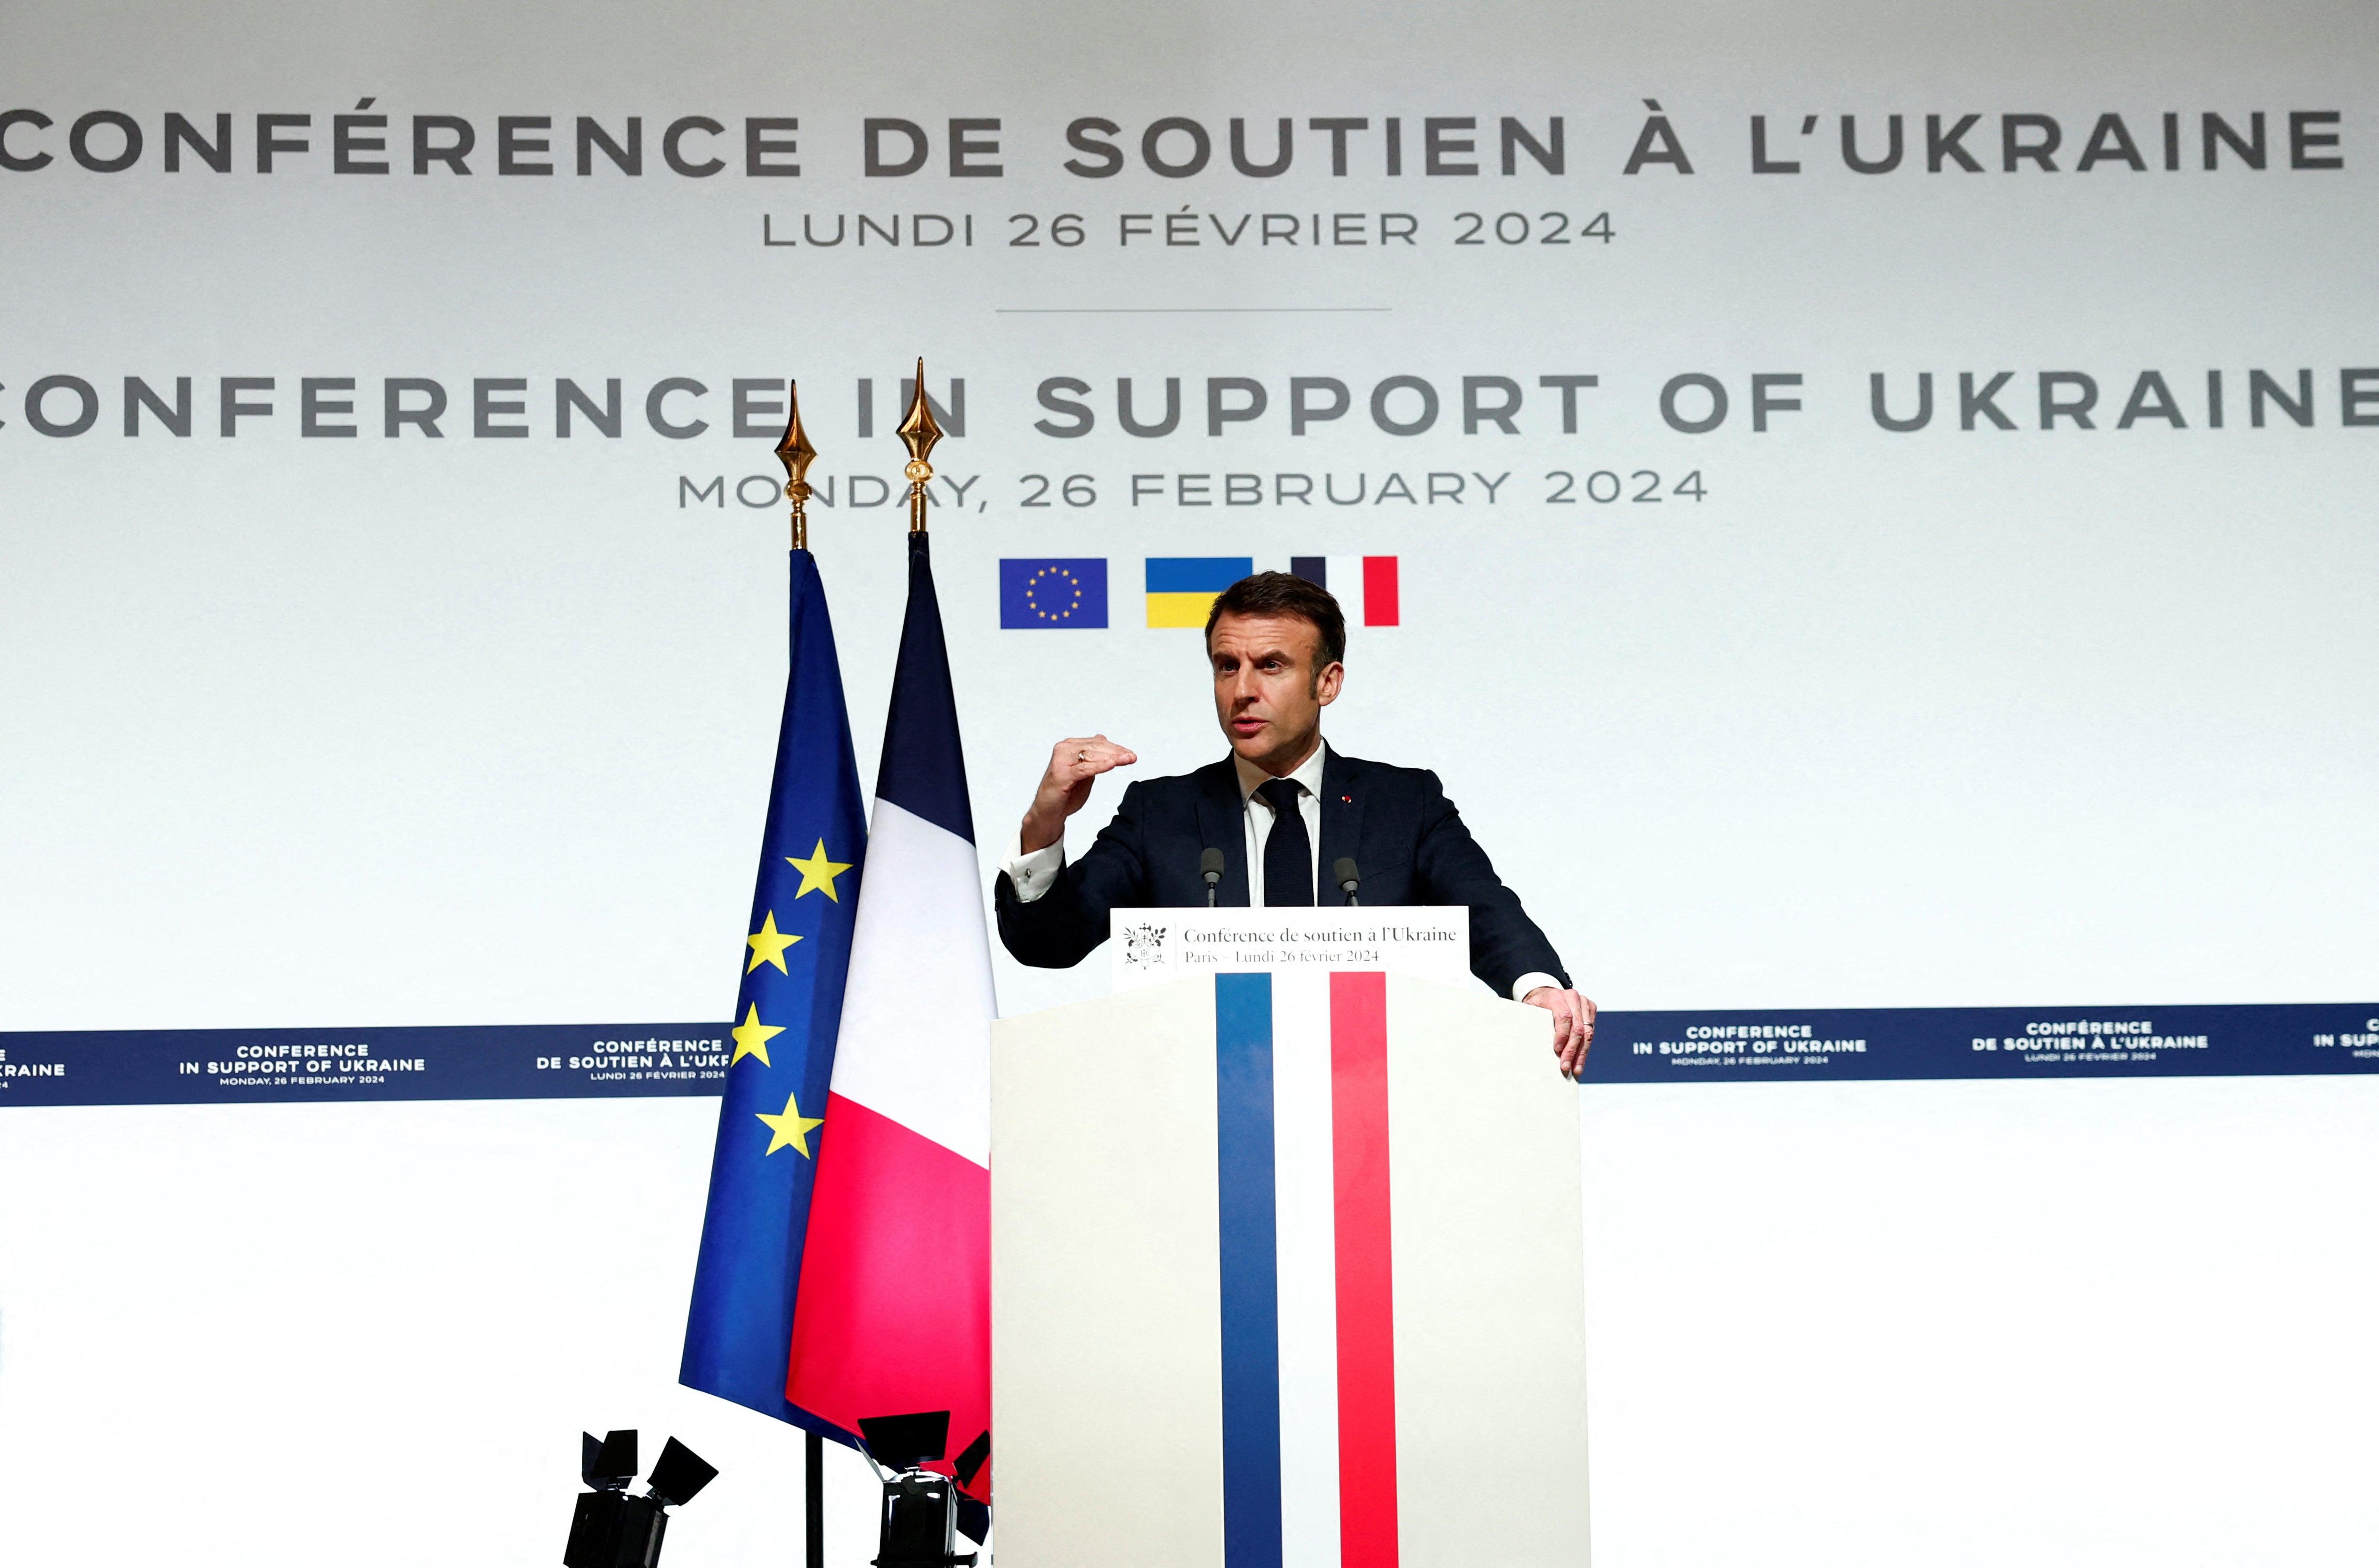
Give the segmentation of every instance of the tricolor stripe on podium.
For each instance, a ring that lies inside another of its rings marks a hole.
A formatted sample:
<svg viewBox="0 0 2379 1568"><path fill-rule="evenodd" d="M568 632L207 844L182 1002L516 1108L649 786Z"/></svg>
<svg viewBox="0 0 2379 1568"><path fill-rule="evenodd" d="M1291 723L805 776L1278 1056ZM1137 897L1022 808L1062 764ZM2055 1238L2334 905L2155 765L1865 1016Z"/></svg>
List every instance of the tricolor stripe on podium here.
<svg viewBox="0 0 2379 1568"><path fill-rule="evenodd" d="M995 1027L995 1219L1003 1561L1072 1568L1397 1568L1406 1562L1586 1568L1584 1366L1576 1098L1547 1064L1547 1027L1534 1008L1399 974L1331 973L1319 966L1189 979L1005 1020ZM1153 1478L1147 1488L1084 1484L1102 1465L1121 1462Z"/></svg>
<svg viewBox="0 0 2379 1568"><path fill-rule="evenodd" d="M1284 1562L1393 1568L1398 1558L1396 1407L1384 975L1333 973L1325 998L1314 988L1285 988L1276 1001L1270 974L1225 974L1215 981L1215 1024L1225 1568L1280 1568Z"/></svg>

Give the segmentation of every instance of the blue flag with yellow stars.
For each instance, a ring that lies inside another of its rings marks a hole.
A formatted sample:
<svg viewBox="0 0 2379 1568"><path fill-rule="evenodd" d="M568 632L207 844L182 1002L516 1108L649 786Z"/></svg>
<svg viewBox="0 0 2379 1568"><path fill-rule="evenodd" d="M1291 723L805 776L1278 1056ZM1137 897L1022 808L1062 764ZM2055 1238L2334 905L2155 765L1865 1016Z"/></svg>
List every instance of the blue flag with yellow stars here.
<svg viewBox="0 0 2379 1568"><path fill-rule="evenodd" d="M827 604L813 555L791 553L791 664L755 897L745 943L709 1189L680 1374L682 1383L845 1442L852 1437L786 1401L788 1357L814 1178L840 1016L864 844L865 822Z"/></svg>

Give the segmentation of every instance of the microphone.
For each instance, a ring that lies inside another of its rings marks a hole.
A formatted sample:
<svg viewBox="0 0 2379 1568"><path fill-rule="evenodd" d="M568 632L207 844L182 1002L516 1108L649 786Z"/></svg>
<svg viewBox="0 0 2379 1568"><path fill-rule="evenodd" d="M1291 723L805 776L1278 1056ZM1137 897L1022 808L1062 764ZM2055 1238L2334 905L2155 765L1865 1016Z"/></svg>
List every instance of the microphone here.
<svg viewBox="0 0 2379 1568"><path fill-rule="evenodd" d="M1359 905L1357 895L1359 883L1359 874L1356 862L1350 857L1340 857L1334 863L1333 875L1346 898L1346 904L1351 907Z"/></svg>
<svg viewBox="0 0 2379 1568"><path fill-rule="evenodd" d="M1216 903L1217 890L1226 864L1226 857L1221 850L1208 847L1201 852L1200 871L1207 888L1207 907L1214 907Z"/></svg>

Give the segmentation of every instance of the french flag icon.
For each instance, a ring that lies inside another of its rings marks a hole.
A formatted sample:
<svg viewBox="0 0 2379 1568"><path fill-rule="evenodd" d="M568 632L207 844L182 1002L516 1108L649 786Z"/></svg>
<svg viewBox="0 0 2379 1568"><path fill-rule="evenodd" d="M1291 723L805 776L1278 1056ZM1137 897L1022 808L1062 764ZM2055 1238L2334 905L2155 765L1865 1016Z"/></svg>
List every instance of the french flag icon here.
<svg viewBox="0 0 2379 1568"><path fill-rule="evenodd" d="M1212 974L999 1022L993 1049L993 1351L1003 1557L1040 1568L1471 1568L1477 1564L1587 1568L1585 1373L1577 1103L1549 1066L1547 1027L1519 1005L1393 973L1297 971Z"/></svg>
<svg viewBox="0 0 2379 1568"><path fill-rule="evenodd" d="M1399 558L1393 555L1349 557L1306 556L1290 558L1289 573L1331 591L1339 600L1352 623L1369 627L1392 627L1401 625Z"/></svg>

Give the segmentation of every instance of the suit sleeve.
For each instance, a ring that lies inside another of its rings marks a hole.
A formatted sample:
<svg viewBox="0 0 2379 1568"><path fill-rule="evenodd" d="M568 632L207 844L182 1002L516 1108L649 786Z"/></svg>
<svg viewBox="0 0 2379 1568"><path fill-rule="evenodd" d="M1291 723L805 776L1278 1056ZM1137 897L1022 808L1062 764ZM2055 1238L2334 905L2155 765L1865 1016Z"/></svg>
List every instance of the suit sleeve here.
<svg viewBox="0 0 2379 1568"><path fill-rule="evenodd" d="M1538 971L1558 976L1565 988L1572 982L1546 936L1526 912L1517 895L1502 883L1486 853L1472 838L1433 772L1425 774L1427 788L1415 863L1419 900L1431 905L1466 904L1470 911L1471 971L1499 995L1509 996L1512 984L1521 976Z"/></svg>
<svg viewBox="0 0 2379 1568"><path fill-rule="evenodd" d="M1109 910L1147 906L1151 897L1145 868L1143 812L1146 804L1141 784L1128 786L1113 817L1082 857L1069 863L1046 893L1029 903L1019 898L1010 877L1003 870L994 885L996 922L1003 945L1020 963L1038 968L1069 968L1107 940Z"/></svg>

